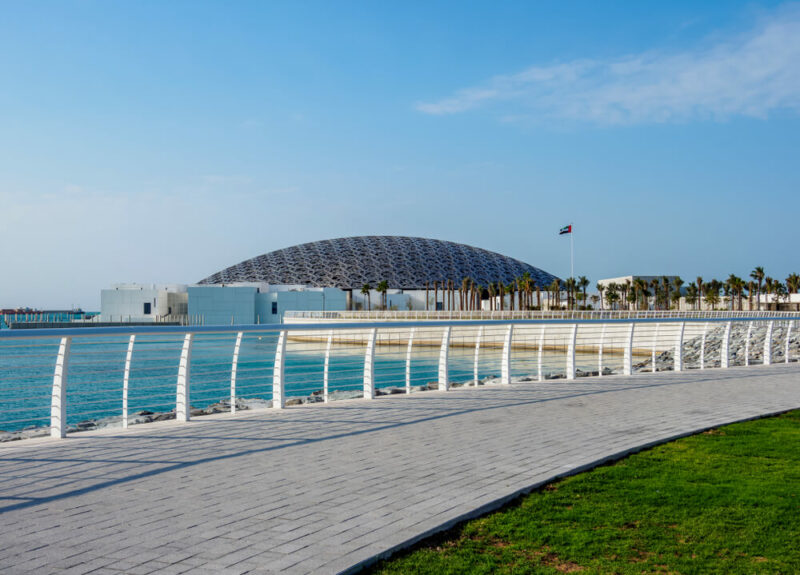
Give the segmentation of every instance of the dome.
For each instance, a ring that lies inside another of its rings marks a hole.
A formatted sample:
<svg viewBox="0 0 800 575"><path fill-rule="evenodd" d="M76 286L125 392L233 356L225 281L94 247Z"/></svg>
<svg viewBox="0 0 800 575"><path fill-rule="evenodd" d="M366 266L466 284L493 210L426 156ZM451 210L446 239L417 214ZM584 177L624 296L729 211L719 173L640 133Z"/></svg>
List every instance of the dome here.
<svg viewBox="0 0 800 575"><path fill-rule="evenodd" d="M240 282L262 282L281 285L294 284L318 287L336 287L342 289L359 289L368 282L373 287L385 279L391 289L425 289L426 283L432 287L434 281L453 280L458 284L466 277L483 286L501 281L507 284L528 272L536 285L543 287L549 285L556 277L544 271L518 260L490 251L462 244L432 239L398 236L359 236L311 242L267 253L226 268L202 280L199 284L216 284Z"/></svg>

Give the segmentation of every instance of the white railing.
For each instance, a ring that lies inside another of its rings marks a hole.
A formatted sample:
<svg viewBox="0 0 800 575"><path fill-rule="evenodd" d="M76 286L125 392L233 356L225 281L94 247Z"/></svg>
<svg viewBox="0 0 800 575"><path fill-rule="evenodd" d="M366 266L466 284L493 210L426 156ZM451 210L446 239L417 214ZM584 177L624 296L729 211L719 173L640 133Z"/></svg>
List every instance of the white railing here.
<svg viewBox="0 0 800 575"><path fill-rule="evenodd" d="M456 320L493 320L498 321L522 319L538 320L551 319L566 319L570 320L589 319L700 319L745 318L749 319L766 318L800 319L800 312L779 311L697 311L687 310L683 311L671 310L574 310L564 311L554 310L502 311L497 310L470 311L378 310L354 310L352 311L287 311L284 315L284 321L291 322L295 320L332 320L417 321Z"/></svg>
<svg viewBox="0 0 800 575"><path fill-rule="evenodd" d="M455 385L509 384L512 380L533 381L589 375L631 374L637 371L700 369L796 361L800 355L796 316L776 315L578 319L485 319L422 321L340 322L234 326L151 326L0 331L0 427L8 437L48 431L52 437L64 437L69 430L90 429L106 424L123 426L160 419L189 420L193 415L258 406L280 409L293 403L327 402L338 398L361 397L369 399L384 393L410 393L427 389L447 390Z"/></svg>

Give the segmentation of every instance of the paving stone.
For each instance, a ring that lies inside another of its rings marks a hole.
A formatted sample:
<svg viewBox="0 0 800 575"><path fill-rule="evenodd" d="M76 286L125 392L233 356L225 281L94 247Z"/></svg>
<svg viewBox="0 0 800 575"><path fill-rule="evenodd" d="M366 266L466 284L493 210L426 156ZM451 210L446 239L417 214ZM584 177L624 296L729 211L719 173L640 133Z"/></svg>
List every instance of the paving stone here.
<svg viewBox="0 0 800 575"><path fill-rule="evenodd" d="M3 573L52 573L123 572L131 575L153 573L338 573L481 511L485 511L542 483L641 448L713 426L800 407L800 366L794 364L592 378L497 385L357 400L206 418L71 435L68 439L19 441L0 446L0 560Z"/></svg>

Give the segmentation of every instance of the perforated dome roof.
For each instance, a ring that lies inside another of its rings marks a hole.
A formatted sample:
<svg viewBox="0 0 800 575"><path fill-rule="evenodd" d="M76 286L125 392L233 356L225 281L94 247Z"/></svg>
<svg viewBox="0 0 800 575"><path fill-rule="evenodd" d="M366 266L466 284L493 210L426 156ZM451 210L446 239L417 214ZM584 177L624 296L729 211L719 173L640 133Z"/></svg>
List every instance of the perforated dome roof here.
<svg viewBox="0 0 800 575"><path fill-rule="evenodd" d="M326 240L302 244L264 254L222 270L202 280L200 284L217 284L239 282L263 282L271 284L295 284L346 289L360 289L366 282L374 286L384 280L394 289L424 289L427 282L431 287L434 281L452 280L459 284L466 277L483 286L501 281L507 284L528 272L535 283L543 287L553 282L555 276L521 261L479 248L447 241L401 236L361 236Z"/></svg>

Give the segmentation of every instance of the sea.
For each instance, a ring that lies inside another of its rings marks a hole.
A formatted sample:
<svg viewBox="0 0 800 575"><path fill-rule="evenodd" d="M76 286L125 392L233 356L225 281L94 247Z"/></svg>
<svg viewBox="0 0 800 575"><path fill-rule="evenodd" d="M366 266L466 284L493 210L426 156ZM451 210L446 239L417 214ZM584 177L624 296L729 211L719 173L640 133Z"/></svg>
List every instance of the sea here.
<svg viewBox="0 0 800 575"><path fill-rule="evenodd" d="M50 405L53 378L59 338L13 339L0 339L0 430L10 433L49 425ZM67 375L67 426L121 416L125 362L129 342L127 336L101 337L73 337ZM138 413L167 413L175 409L177 373L183 339L182 335L137 335L134 345L128 383L128 411L131 417ZM236 333L224 334L202 334L195 337L190 362L190 404L199 410L231 398L232 362ZM243 336L237 366L235 396L249 403L271 400L273 372L277 333L248 333ZM286 343L285 380L286 396L304 398L322 393L326 341L301 342L290 340ZM332 346L329 362L329 392L331 399L357 397L363 389L365 344L337 343ZM376 388L405 387L407 345L376 345L374 368ZM410 375L412 387L425 386L438 380L439 347L418 345L413 347ZM450 347L448 377L451 382L473 382L474 347ZM512 354L512 377L535 377L538 369L536 351L513 349ZM486 347L479 351L479 379L500 377L501 349ZM565 372L564 352L544 352L543 367L546 373ZM579 354L575 357L577 368L587 370L597 370L597 354Z"/></svg>

